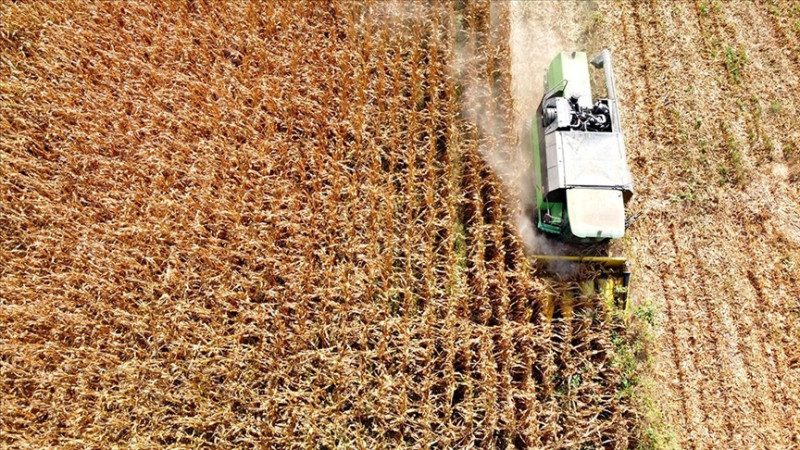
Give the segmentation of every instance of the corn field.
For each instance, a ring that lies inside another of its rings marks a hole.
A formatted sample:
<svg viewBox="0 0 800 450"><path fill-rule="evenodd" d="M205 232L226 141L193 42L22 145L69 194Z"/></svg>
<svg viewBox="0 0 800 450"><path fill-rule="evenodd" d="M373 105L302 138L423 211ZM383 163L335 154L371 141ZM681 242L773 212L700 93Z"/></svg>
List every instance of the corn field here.
<svg viewBox="0 0 800 450"><path fill-rule="evenodd" d="M50 447L485 448L623 448L660 443L645 430L657 421L679 446L707 448L788 447L800 445L800 291L797 124L800 5L793 1L735 2L542 2L520 17L520 4L482 1L330 2L89 2L67 0L55 2L0 2L0 446L35 448ZM519 147L516 115L524 99L514 97L511 33L521 17L545 24L537 32L553 34L572 49L613 49L630 165L638 186L634 209L643 214L624 243L635 267L632 297L656 305L654 347L633 356L652 360L651 387L630 395L628 369L619 360L619 345L636 329L609 313L596 295L571 295L595 275L587 268L557 281L527 255L516 224L520 194L504 184L485 154L512 160ZM658 405L659 419L650 418L643 403Z"/></svg>
<svg viewBox="0 0 800 450"><path fill-rule="evenodd" d="M91 446L235 446L256 444L280 447L571 446L627 443L632 416L626 402L615 397L619 372L611 366L610 324L587 313L543 321L541 312L548 288L524 254L504 205L502 187L478 153L478 146L498 146L515 138L510 127L491 137L461 118L460 84L453 71L458 47L469 53L461 69L483 88L497 93L483 111L489 118L511 114L507 5L434 3L232 3L222 7L198 2L157 4L57 2L3 5L2 16L2 254L0 439L7 444Z"/></svg>

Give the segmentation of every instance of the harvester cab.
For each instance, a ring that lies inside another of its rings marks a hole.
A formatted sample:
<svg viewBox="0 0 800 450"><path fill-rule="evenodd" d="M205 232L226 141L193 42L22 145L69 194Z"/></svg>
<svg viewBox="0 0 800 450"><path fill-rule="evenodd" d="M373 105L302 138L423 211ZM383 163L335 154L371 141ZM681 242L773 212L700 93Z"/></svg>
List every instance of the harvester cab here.
<svg viewBox="0 0 800 450"><path fill-rule="evenodd" d="M626 259L597 253L597 248L608 248L602 244L623 236L626 228L625 206L633 195L632 177L628 167L616 96L610 50L604 50L590 62L597 69L603 69L607 98L593 98L589 65L586 52L561 52L552 60L546 73L543 96L531 125L531 140L535 182L535 220L540 231L570 245L559 247L576 249L572 255L533 255L539 261L565 261L586 265L602 266L606 275L594 284L599 293L601 285L605 286L607 300L623 307L627 304L627 291L630 274Z"/></svg>

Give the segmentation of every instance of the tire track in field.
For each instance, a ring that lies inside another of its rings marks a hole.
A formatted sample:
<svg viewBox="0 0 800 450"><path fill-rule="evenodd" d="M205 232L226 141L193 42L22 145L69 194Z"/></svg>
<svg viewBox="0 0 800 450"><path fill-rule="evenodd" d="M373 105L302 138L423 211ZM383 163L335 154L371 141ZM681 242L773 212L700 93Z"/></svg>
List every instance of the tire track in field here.
<svg viewBox="0 0 800 450"><path fill-rule="evenodd" d="M757 407L761 398L770 398L770 391L767 389L765 393L764 385L756 384L755 386L751 385L750 390L749 401L753 403ZM744 343L738 339L734 339L741 344L737 346L741 352L743 347L756 349L749 354L757 356L759 352L758 350L760 342L757 340L754 341L754 337L746 333L737 333L744 337L750 344L749 346L741 345ZM716 322L725 325L721 328L729 332L734 326L729 317L721 315ZM756 368L755 372L758 374L759 370L763 375L763 368L757 365L750 364L749 358L745 358L745 364L748 374L754 371L754 367ZM752 302L748 302L744 304L749 306L749 310L753 313ZM716 314L720 314L720 308L716 307L712 310ZM762 437L762 442L768 442L772 439ZM706 271L712 274L715 272L706 268ZM741 371L739 371L740 374L738 378L741 380ZM726 199L726 204L732 200ZM707 263L708 259L701 259ZM762 374L759 378L765 379ZM745 433L750 437L751 433ZM744 416L748 417L749 415L745 413ZM724 303L722 306L728 307ZM758 432L758 428L753 428ZM773 427L773 436L775 431ZM753 395L757 393L761 395ZM703 255L697 255L700 257Z"/></svg>
<svg viewBox="0 0 800 450"><path fill-rule="evenodd" d="M679 260L677 275L682 284L678 295L687 300L689 321L685 322L690 339L695 340L697 364L696 369L703 381L698 388L702 392L699 403L691 406L703 412L708 429L707 437L712 447L718 447L724 442L732 443L737 440L733 431L736 427L730 414L725 412L734 409L734 400L731 395L732 390L729 363L721 351L724 340L708 298L704 293L708 292L708 286L705 279L698 271L685 269L695 265L698 255L694 254L694 242L684 240L679 241L677 236L684 234L687 227L693 225L684 221L679 230L674 223L670 225L672 243ZM725 438L720 437L717 433L725 433ZM735 448L742 448L740 442Z"/></svg>
<svg viewBox="0 0 800 450"><path fill-rule="evenodd" d="M740 417L739 435L748 441L746 445L753 446L760 442L777 442L781 431L775 428L775 420L764 419L775 411L775 393L770 384L771 373L766 372L763 330L760 325L759 312L754 303L755 293L747 289L746 276L739 271L743 263L737 256L726 261L725 255L731 253L748 256L747 246L735 237L724 221L716 219L716 223L707 228L709 235L730 236L730 241L721 246L711 238L701 247L705 250L698 257L704 280L708 280L707 290L715 323L720 324L724 338L722 342L723 354L727 356L727 363L734 376L725 379L734 386L735 409Z"/></svg>
<svg viewBox="0 0 800 450"><path fill-rule="evenodd" d="M764 332L764 352L768 357L775 372L775 379L771 384L776 397L775 402L783 417L782 423L790 435L797 432L797 423L793 420L800 407L800 401L794 387L799 385L797 375L788 364L792 357L788 350L798 348L797 339L792 337L800 335L795 321L791 319L792 315L785 301L800 296L796 284L779 282L777 287L771 280L780 280L781 276L775 263L774 256L772 262L764 259L758 260L747 271L747 280L764 310L760 315L760 322L767 328ZM756 220L749 220L745 218L742 224L748 240L752 255L773 255L771 247L766 244L764 237L770 235L763 222ZM790 289L790 295L781 295L785 287ZM767 373L767 383L771 379Z"/></svg>
<svg viewBox="0 0 800 450"><path fill-rule="evenodd" d="M796 76L773 67L778 65L788 69L779 46L774 46L761 35L765 31L775 33L768 27L764 27L759 12L753 10L752 4L745 2L726 5L727 17L720 18L721 14L710 13L718 33L727 33L737 47L748 49L747 76L742 76L742 90L756 109L751 109L752 116L757 123L756 129L765 144L774 136L781 136L791 125L782 127L770 121L761 124L761 108L755 99L768 98L771 93L771 86L761 86L765 80L781 78L796 93ZM749 345L743 345L742 352L750 357L745 359L748 371L759 379L752 387L760 394L752 400L753 404L767 409L763 415L762 426L779 435L781 430L775 429L776 421L770 418L776 406L781 404L778 394L779 390L769 387L775 382L768 368L758 363L766 353L768 337L763 325L768 323L763 300L758 306L752 299L763 298L749 271L747 276L729 271L727 281L745 278L752 288L742 291L748 311L738 322ZM761 256L770 253L756 251L752 244L754 237L745 235L736 242L743 245L738 245L741 254L749 255L750 261L740 263L739 267L750 265L763 266L766 262L757 262ZM770 209L770 204L744 214L738 207L727 215L733 217L739 216L743 228L762 212ZM737 192L731 192L731 197L724 205L740 204L749 205L759 203L759 195L754 198L750 195L739 196ZM767 175L772 185L781 179ZM793 109L794 102L792 97L788 97L789 109ZM768 167L755 167L751 170L762 172ZM762 190L775 191L775 187L769 186ZM773 365L772 370L779 370L779 366ZM758 180L766 175L755 175ZM784 351L792 346L783 346ZM764 441L775 441L770 437ZM747 11L741 12L740 7Z"/></svg>
<svg viewBox="0 0 800 450"><path fill-rule="evenodd" d="M786 383L788 375L780 361L786 359L787 350L797 347L797 342L791 343L786 338L796 332L790 326L796 322L784 320L791 316L783 301L776 302L774 297L765 293L763 285L775 277L765 269L773 265L768 258L774 258L774 250L763 241L768 234L764 222L769 206L758 193L770 188L765 187L766 181L773 183L768 175L760 174L755 177L754 186L748 186L748 192L742 193L735 192L725 205L748 205L743 212L738 206L731 206L732 211L726 211L725 215L737 219L732 226L738 229L724 234L738 236L723 249L738 257L727 262L724 280L738 282L733 288L744 295L746 310L738 322L748 343L742 351L750 357L745 359L753 379L754 388L758 393L758 397L753 399L754 405L762 405L761 423L775 435L783 436L787 429L780 423L791 424L794 408L786 408L787 393L792 398L795 392L780 387L792 383ZM789 297L798 298L797 286L788 285L794 293ZM781 325L774 326L774 317L784 321ZM768 437L764 442L778 442L774 437ZM776 414L784 418L780 421L775 419ZM775 336L784 336L775 342Z"/></svg>
<svg viewBox="0 0 800 450"><path fill-rule="evenodd" d="M722 368L718 345L720 341L719 332L712 320L712 316L703 298L696 298L692 302L694 292L688 290L687 285L694 286L694 291L704 283L702 279L698 280L695 272L686 273L685 268L692 266L692 261L684 261L684 255L691 254L691 250L681 247L677 235L683 234L683 230L676 230L674 221L670 226L672 243L678 262L679 284L678 288L679 296L684 303L688 320L680 322L681 326L686 326L696 371L702 374L697 383L698 404L688 406L691 410L698 409L704 412L703 421L706 425L710 440L720 442L718 437L714 435L716 429L728 432L726 440L731 441L733 436L730 432L731 424L727 416L717 414L720 409L707 406L721 402L728 405L731 401L724 385L714 373L710 371L712 367ZM671 123L663 111L672 97L666 76L670 72L663 59L658 59L663 53L660 37L656 35L658 23L653 20L650 5L638 2L633 12L643 60L647 69L646 77L659 76L661 83L650 83L657 101L649 104L655 109L651 113L659 119L654 122L660 125ZM656 140L663 147L662 152L671 152L670 146L674 145L663 126L659 126L655 133ZM693 326L697 317L704 317L709 326L706 330L711 332L708 336L696 332L700 327ZM705 347L705 343L711 343L711 353L716 354L715 359ZM671 275L663 272L663 278ZM701 440L695 444L704 445ZM685 223L681 226L685 229Z"/></svg>
<svg viewBox="0 0 800 450"><path fill-rule="evenodd" d="M758 75L748 79L758 90L765 119L765 127L773 131L768 132L766 145L771 151L772 159L787 165L780 168L781 172L790 173L790 177L795 181L798 173L798 163L797 150L800 143L800 133L795 126L796 118L794 113L800 104L800 80L795 69L800 62L800 49L797 42L797 36L792 33L792 29L800 29L800 8L785 2L774 2L766 3L738 2L730 5L731 14L727 17L733 22L733 28L741 35L745 37L744 41L748 47L748 56L751 62L748 68ZM786 21L795 23L791 25Z"/></svg>
<svg viewBox="0 0 800 450"><path fill-rule="evenodd" d="M767 389L761 384L750 385L750 389L751 393L750 397L750 401L757 408L761 398L774 399L774 393ZM743 333L739 332L731 336L735 337L738 333L738 335L744 336L746 342L750 342L750 345L742 345L742 341L738 339L733 339L739 343L738 348L740 353L747 355L758 356L758 350L747 352L743 350L757 349L760 343L747 333L744 329ZM731 322L729 317L723 315L718 318L717 322L725 325L721 328L729 334L735 325ZM759 372L763 374L763 367L749 363L752 358L744 358L744 365L747 373L755 372ZM719 314L722 309L716 306L712 309L715 314ZM740 369L738 379L742 380L742 374ZM750 310L752 310L752 302L748 302L747 305L751 306ZM753 395L752 392L758 392L758 395ZM700 255L703 261L708 261ZM721 305L727 309L727 304ZM662 12L662 16L666 16L666 13ZM714 301L714 296L710 298ZM707 272L713 273L712 270Z"/></svg>
<svg viewBox="0 0 800 450"><path fill-rule="evenodd" d="M686 301L693 296L685 284L692 284L679 281L670 290L668 282L670 270L664 270L659 275L666 291L681 293L673 298L665 295L665 300L669 305L667 310L672 330L672 347L676 353L673 358L679 371L685 374L703 373L709 366L710 362L702 344L688 324L692 324L692 317L698 314L696 304ZM644 70L641 75L645 81L646 95L646 104L652 107L648 115L652 129L652 137L656 147L656 155L650 155L649 160L660 159L658 155L668 150L657 148L665 145L670 146L669 138L663 130L663 125L670 122L663 112L670 95L665 89L664 83L650 81L654 74L663 74L660 64L651 58L648 43L652 44L659 42L646 34L655 24L644 19L640 4L634 11L634 20L640 56ZM696 438L712 433L713 427L708 426L709 419L701 414L702 410L698 405L702 405L710 389L705 381L711 378L706 375L699 378L690 375L684 377L681 386L684 411L694 431L688 438L693 444L702 446L704 441ZM683 261L672 229L670 233L671 253L677 263L672 269L677 269L682 275L675 277L679 280L685 279L681 269L687 264ZM660 48L654 54L662 54ZM675 169L670 166L669 173ZM712 417L711 422L718 420Z"/></svg>
<svg viewBox="0 0 800 450"><path fill-rule="evenodd" d="M694 385L693 374L697 372L698 363L696 355L697 348L688 346L690 339L687 327L680 325L687 323L690 319L685 303L676 301L668 296L666 292L674 292L678 287L668 285L667 278L664 274L670 272L672 268L677 266L678 257L671 236L667 236L666 242L659 255L658 277L660 281L661 295L664 300L666 315L666 325L669 337L668 341L670 345L671 358L677 377L677 384L673 379L672 374L658 374L671 387L676 384L677 394L681 407L677 420L686 421L686 426L681 426L679 430L691 429L702 435L708 434L708 429L699 413L701 411L694 406L700 403L699 391ZM690 443L693 437L689 435Z"/></svg>
<svg viewBox="0 0 800 450"><path fill-rule="evenodd" d="M783 325L771 328L766 332L770 345L764 345L766 355L769 359L774 370L776 378L771 384L777 398L776 404L782 416L781 424L789 434L787 442L793 439L792 433L797 433L797 424L794 420L796 413L800 408L800 401L794 387L800 385L797 375L788 364L792 357L785 350L792 348L798 348L798 340L790 338L791 334L783 334L788 328L786 319L791 317L790 313L774 313L774 306L769 313L765 314L764 322L769 323L774 322L776 316L784 320ZM748 282L756 292L757 298L765 304L774 304L774 297L766 292L772 287L768 277L772 275L760 269L755 270L748 270L747 277ZM775 343L775 333L780 335ZM774 330L778 327L782 330ZM793 330L787 333L797 332Z"/></svg>
<svg viewBox="0 0 800 450"><path fill-rule="evenodd" d="M684 264L700 259L696 273L690 273L691 284L697 285L692 291L686 290L680 297L689 298L694 293L706 293L697 302L708 302L704 305L688 305L669 299L665 311L672 323L682 307L690 309L685 313L690 319L699 312L709 325L710 336L702 336L688 347L703 352L708 342L717 344L711 350L721 357L715 359L719 371L729 375L705 382L710 386L718 386L718 391L709 393L708 401L721 399L730 407L715 409L731 417L715 422L713 416L702 425L711 425L711 434L722 427L728 435L715 441L716 445L757 446L767 442L786 443L786 432L779 423L792 408L783 407L784 399L791 396L781 394L781 385L792 384L791 359L785 356L792 346L778 344L778 349L771 347L770 329L761 324L770 320L772 307L763 304L763 290L753 287L752 272L717 266L700 250L703 240L690 239L695 246L680 249L675 241L675 251L682 255L692 255L690 260L682 260ZM687 15L683 4L649 3L650 10L654 12L655 21L637 20L639 35L645 34L658 49L654 54L666 60L682 59L672 66L683 67L688 76L679 80L700 81L699 104L694 97L680 106L708 112L722 111L723 121L728 116L743 117L753 136L743 141L755 146L764 145L774 135L773 124L760 116L760 105L753 101L759 88L744 77L742 86L738 87L732 83L725 67L719 60L707 60L688 51L674 50L676 40L679 48L695 48L680 39L684 33L700 35L701 17L696 9L693 20L684 21L688 26L672 28ZM747 204L755 199L742 199L736 188L726 187L710 191L711 201L690 202L686 205L694 210L699 206L710 209L702 214L716 214L723 225L691 221L692 215L681 213L676 215L690 220L676 230L674 236L689 235L695 231L738 240L732 246L722 245L712 237L705 239L708 250L725 255L740 253L731 263L741 264L748 262L761 266L769 262L759 255L775 253L751 244L748 236L740 236L735 227L748 222L748 218L736 208L732 212L718 206ZM646 81L638 81L632 96L636 101L642 101L635 92L645 85L648 93L653 84L660 95L654 101L644 97L654 108L671 103L670 91L677 90L675 71L664 78L649 74L668 69L670 65L657 61L644 61L628 74L638 72ZM705 136L716 142L725 142L726 134L719 128L702 124L697 132L689 132L688 152L677 156L692 160L691 170L699 161L690 153L697 150L695 138ZM704 329L698 324L665 324L671 340L672 360L677 370L685 363L677 353L676 336ZM681 171L668 167L649 182L653 184L667 183L671 179L680 179ZM699 72L697 67L719 68L723 82L718 84L701 80L708 72ZM668 292L681 292L670 285L671 280L681 280L660 267L665 298ZM703 445L703 434L709 430L693 428L688 431L691 445ZM706 117L690 113L681 115L673 124L685 125ZM745 45L751 39L744 30L734 34L733 46ZM663 126L664 121L656 119L658 112L643 119L637 114L638 123ZM728 112L738 99L743 102L742 114ZM708 361L706 356L692 354L692 364L697 367L700 361ZM672 143L655 130L653 137L663 145ZM709 289L725 282L732 283L720 293ZM678 33L669 44L658 38L671 34L674 29ZM713 167L698 181L707 183L716 181L708 177L713 173ZM622 33L627 43L629 38L623 12ZM650 76L665 82L667 88L650 82ZM647 12L640 4L636 12L641 20ZM702 41L708 50L715 47L704 37ZM682 397L684 412L692 401ZM653 250L657 250L657 242L644 245ZM778 381L770 379L773 372L778 372ZM776 413L781 419L777 421L768 419ZM641 56L648 57L647 51L640 47ZM762 274L768 284L772 274ZM798 288L787 285L794 296ZM760 159L771 158L761 150ZM784 321L783 333L791 333ZM661 251L658 257L663 258L670 253ZM653 158L653 164L658 166L659 158ZM741 311L740 321L733 317ZM778 315L784 317L788 312L780 311ZM647 155L647 144L641 146ZM629 9L630 5L624 4L621 9ZM713 377L713 372L700 371ZM730 34L730 28L721 30ZM728 354L731 360L723 359ZM714 32L720 31L715 25ZM734 226L729 219L734 218ZM683 388L684 393L691 391Z"/></svg>
<svg viewBox="0 0 800 450"><path fill-rule="evenodd" d="M700 297L687 302L688 315L705 317L709 324L708 335L698 335L702 338L693 344L700 350L694 355L696 366L704 376L700 383L701 403L694 406L702 408L702 403L714 403L721 402L732 407L737 404L735 398L730 394L733 376L717 376L708 369L715 366L719 372L737 374L737 379L741 379L744 375L742 370L723 357L721 344L727 342L722 336L731 335L730 327L725 328L726 319L719 316L720 310L709 305L713 297ZM640 42L650 44L643 52L644 57L649 59L648 66L658 66L660 69L648 71L662 74L662 81L667 81L659 86L663 105L662 109L669 105L677 86L669 86L674 78L663 78L669 69L665 61L671 60L666 55L670 49L663 45L663 41L657 32L664 33L665 27L658 19L651 2L646 5L639 4L635 12L640 33ZM710 427L709 438L720 443L720 437L714 435L715 430L724 431L728 442L736 442L741 440L742 436L734 432L735 426L728 415L722 416L717 415L718 409L705 407ZM691 266L691 262L700 255L695 255L692 248L681 248L681 244L677 237L678 233L684 235L687 222L684 222L683 230L677 232L673 230L673 243L681 261L681 269ZM693 271L688 273L684 272L680 278L688 278L693 280L690 284L700 288L699 292L706 292L706 277L699 277L697 272ZM667 147L677 144L667 137L658 135L660 142ZM709 353L703 347L710 342L716 358L712 359ZM690 291L682 290L684 298L689 299L692 295ZM690 261L682 260L686 254L694 256ZM663 124L673 122L665 118L658 124ZM651 57L650 48L657 48L652 54L659 57ZM689 324L690 329L696 327ZM680 121L680 115L675 117Z"/></svg>
<svg viewBox="0 0 800 450"><path fill-rule="evenodd" d="M735 323L724 311L728 311L728 301L717 305L713 309L729 338L724 341L727 345L735 341L735 346L727 346L733 367L738 367L736 380L740 386L736 392L749 391L744 404L757 411L771 411L776 403L775 390L767 388L769 376L759 361L764 351L763 340L754 336L761 331L758 326L752 327L752 317L759 317L760 310L754 306L752 292L738 292L742 295L733 295L730 300L748 313ZM728 278L720 277L717 271L707 268L713 258L702 258L706 270L712 278L717 280L717 285L724 285L738 279L744 278L741 273L728 272ZM750 116L754 123L754 130L759 139L763 139L763 128L760 124L760 115L750 110ZM772 441L778 430L771 426L771 421L762 422L756 430L760 432L762 427L768 429L772 437L762 436L762 441ZM740 89L727 78L731 92L744 92L748 98L752 98L752 88L748 83ZM748 379L753 375L764 381L742 385L742 380ZM724 235L731 235L731 231L724 229L715 234ZM729 190L724 206L731 203ZM738 49L741 39L734 37ZM745 412L746 417L753 415Z"/></svg>
<svg viewBox="0 0 800 450"><path fill-rule="evenodd" d="M653 91L648 74L650 70L647 59L644 56L644 52L641 42L641 29L636 17L634 17L630 25L631 20L626 20L625 13L620 14L623 37L626 47L632 47L636 46L639 56L637 60L641 62L633 68L640 76L633 76L633 72L626 78L630 84L641 83L642 85L641 89L631 89L631 97L632 109L637 112L637 121L645 126L635 128L640 141L649 142L651 138L655 137L654 130L656 130L655 117L646 110L642 113L639 108L649 104L655 100L651 94ZM633 37L628 28L633 27ZM639 97L640 92L644 92L644 98ZM620 10L627 11L621 7L625 5L620 5ZM638 146L634 146L634 150L638 150ZM640 118L643 114L644 118Z"/></svg>
<svg viewBox="0 0 800 450"><path fill-rule="evenodd" d="M771 4L761 0L757 2L756 14L760 15L763 19L763 14L768 14L770 18L763 21L770 23L770 29L773 35L778 41L780 45L775 47L785 49L783 53L790 59L793 66L797 68L800 64L800 45L796 33L793 33L791 29L792 25L786 23L786 14L796 15L798 11L796 3L788 2L784 0L780 0ZM795 100L800 101L800 92L793 90ZM748 5L752 8L753 5Z"/></svg>
<svg viewBox="0 0 800 450"><path fill-rule="evenodd" d="M613 13L619 15L622 42L618 47L616 54L618 76L623 76L625 81L619 86L622 102L628 103L624 117L631 126L626 132L629 154L644 183L637 185L640 197L652 191L649 185L650 175L660 176L650 168L657 166L649 162L659 153L653 142L659 142L655 117L648 105L656 104L658 100L654 95L650 74L652 70L642 45L641 26L636 17L627 17L631 14L629 4L618 2ZM671 373L658 373L659 378L675 390L671 398L676 398L680 409L675 411L676 419L686 421L686 426L676 427L677 431L691 428L705 434L707 430L698 409L689 406L699 403L699 390L695 387L691 375L697 371L696 349L689 344L689 336L685 327L681 326L689 320L684 302L676 302L665 293L675 290L675 286L667 286L667 278L663 276L674 266L677 256L668 236L663 239L658 238L662 231L656 224L642 223L637 227L639 232L648 236L647 248L657 248L658 262L651 268L661 288L661 298L665 306L666 322L668 329L667 361L672 362ZM667 215L663 214L654 221L666 221ZM646 225L650 225L646 231L641 231ZM640 263L636 267L646 267Z"/></svg>
<svg viewBox="0 0 800 450"><path fill-rule="evenodd" d="M626 83L621 83L622 91L630 90L630 105L627 110L636 114L628 123L640 125L631 127L638 137L632 140L631 132L626 133L628 140L640 145L628 145L636 168L643 172L644 187L638 187L642 196L654 191L649 186L650 176L660 176L650 168L657 166L651 162L660 152L654 144L661 141L656 133L658 128L652 109L646 106L658 104L651 81L652 69L644 49L641 23L638 16L628 17L631 13L629 4L621 3L616 6L619 11L623 41L618 54L623 52L626 57L618 61L618 71L624 74ZM675 420L686 421L683 426L675 427L677 433L690 428L700 435L708 434L708 429L696 405L700 403L701 390L696 386L693 374L697 372L697 348L690 339L690 334L685 325L690 319L685 303L669 297L666 292L674 292L678 286L670 286L665 276L675 264L678 256L668 235L665 243L658 250L658 263L652 269L660 283L668 330L668 361L673 362L672 373L658 374L659 378L672 387L673 397L677 397L680 408L676 413ZM656 238L662 231L654 224L642 233L648 235L647 248L655 248L660 240ZM694 436L683 437L696 444ZM666 219L668 215L664 214L654 220ZM641 223L640 230L646 225Z"/></svg>
<svg viewBox="0 0 800 450"><path fill-rule="evenodd" d="M779 147L773 149L772 158L785 163L782 150L791 137L788 133L795 123L793 115L787 112L796 111L800 98L800 82L794 70L800 62L796 43L789 40L774 14L766 12L767 8L763 5L758 5L751 2L740 2L733 5L731 18L736 29L745 37L742 41L749 47L748 54L754 70L758 70L759 75L749 80L757 85L760 102L764 105L761 110L766 110L764 126L768 129L765 137L769 148L774 141L781 143ZM793 132L796 141L798 132Z"/></svg>
<svg viewBox="0 0 800 450"><path fill-rule="evenodd" d="M746 70L748 64L746 54L742 54L742 43L738 31L728 21L721 17L721 8L716 5L703 9L703 0L696 0L696 13L704 44L707 50L721 55L721 64L717 64L727 83L727 92L738 96L737 104L742 112L747 111L747 116L743 125L745 136L738 139L750 145L740 147L743 156L752 156L755 160L755 164L759 164L769 157L770 150L763 143L765 139L760 108L752 91ZM734 148L729 144L730 155L735 171L737 163ZM716 47L719 43L724 43L726 47ZM722 38L724 42L717 42L717 38ZM729 130L737 131L734 127Z"/></svg>

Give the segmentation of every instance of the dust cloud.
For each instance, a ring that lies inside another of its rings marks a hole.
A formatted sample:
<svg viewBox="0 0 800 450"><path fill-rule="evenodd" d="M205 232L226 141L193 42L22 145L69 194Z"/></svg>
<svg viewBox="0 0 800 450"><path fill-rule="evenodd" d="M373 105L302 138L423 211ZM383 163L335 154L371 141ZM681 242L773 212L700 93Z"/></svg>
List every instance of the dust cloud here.
<svg viewBox="0 0 800 450"><path fill-rule="evenodd" d="M575 48L575 41L565 36L563 23L559 20L553 20L554 12L562 7L556 2L536 2L516 1L509 3L510 14L511 86L513 115L487 114L485 109L492 99L501 105L498 92L494 92L467 70L469 58L475 57L467 44L460 46L456 49L456 71L463 88L463 115L470 122L476 125L483 139L479 149L483 158L498 175L503 184L509 204L509 210L516 216L517 228L528 254L564 254L563 245L548 238L537 231L532 212L535 204L535 187L538 183L538 176L532 169L532 159L530 143L530 124L543 94L545 70L558 51ZM495 31L499 25L497 14L492 14L493 39L500 39ZM506 123L510 115L512 123Z"/></svg>
<svg viewBox="0 0 800 450"><path fill-rule="evenodd" d="M544 17L535 15L535 10L540 9L542 5L531 2L511 2L510 7L510 41L512 78L511 85L513 99L514 127L517 138L516 145L516 153L520 160L517 166L522 173L518 177L519 200L522 206L517 218L518 230L528 253L539 253L550 254L561 253L560 245L549 240L537 231L532 215L526 213L527 205L535 205L535 186L539 184L539 175L532 170L530 143L530 125L544 91L544 76L549 63L558 51L569 48L569 44L562 39L555 30L551 29Z"/></svg>

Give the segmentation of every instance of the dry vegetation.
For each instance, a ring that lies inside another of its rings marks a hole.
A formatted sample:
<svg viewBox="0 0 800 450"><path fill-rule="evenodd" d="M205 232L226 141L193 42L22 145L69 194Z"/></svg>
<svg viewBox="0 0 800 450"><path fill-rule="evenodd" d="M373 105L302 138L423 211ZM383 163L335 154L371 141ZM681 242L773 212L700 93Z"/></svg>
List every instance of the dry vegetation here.
<svg viewBox="0 0 800 450"><path fill-rule="evenodd" d="M800 446L800 268L800 192L797 181L797 150L800 134L795 115L800 105L800 79L796 68L800 58L800 3L795 1L735 2L710 1L678 2L600 3L596 18L603 23L602 41L616 50L617 72L626 81L617 83L623 100L629 155L638 189L638 207L643 214L631 234L630 249L636 263L637 299L653 301L660 308L653 395L675 435L678 446L690 448L795 448Z"/></svg>
<svg viewBox="0 0 800 450"><path fill-rule="evenodd" d="M579 301L572 315L558 313L551 324L540 315L548 295L538 270L527 262L503 202L503 188L479 156L478 147L501 147L514 140L510 127L488 135L463 119L459 74L491 94L482 112L496 123L511 123L507 5L479 3L349 3L84 2L3 3L0 10L0 441L4 445L141 446L190 445L235 446L258 443L275 447L520 446L633 446L630 398L619 394L622 370L614 361L613 326L592 312L593 298Z"/></svg>
<svg viewBox="0 0 800 450"><path fill-rule="evenodd" d="M624 242L635 264L633 293L641 318L657 325L652 361L618 324L595 312L598 299L581 298L546 321L551 290L541 270L526 260L515 225L514 189L505 188L480 155L509 158L516 147L514 103L532 99L512 99L509 39L513 8L504 2L263 2L64 2L0 3L0 446L144 447L259 444L277 448L516 447L615 447L676 445L703 448L800 447L800 135L795 116L800 104L800 5L796 1L586 2L541 3L529 13L556 42L593 52L607 46L613 50L629 156L638 191L632 210L642 215ZM649 387L629 385L641 361L654 366ZM566 281L552 288L567 292L576 285Z"/></svg>

